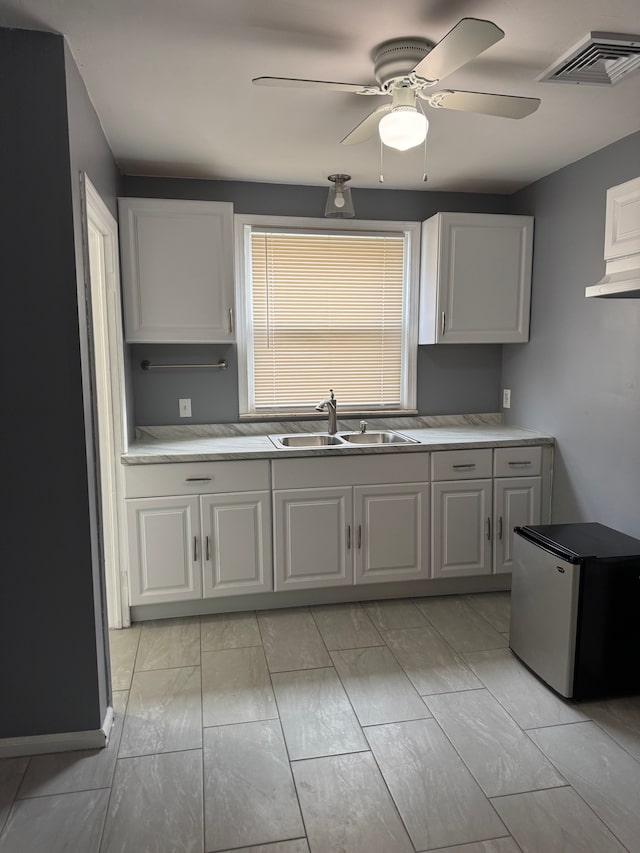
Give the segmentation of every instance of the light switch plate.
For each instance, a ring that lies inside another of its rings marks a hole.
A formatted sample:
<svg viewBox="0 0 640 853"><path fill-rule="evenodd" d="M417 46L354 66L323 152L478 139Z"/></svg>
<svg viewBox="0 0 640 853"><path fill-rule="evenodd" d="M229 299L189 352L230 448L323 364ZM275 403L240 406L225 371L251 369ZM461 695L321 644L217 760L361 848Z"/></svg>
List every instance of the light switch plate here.
<svg viewBox="0 0 640 853"><path fill-rule="evenodd" d="M181 418L188 417L188 418L192 417L191 400L190 398L179 399L179 415Z"/></svg>
<svg viewBox="0 0 640 853"><path fill-rule="evenodd" d="M510 408L511 402L511 389L503 389L503 398L502 402L503 408L507 409Z"/></svg>

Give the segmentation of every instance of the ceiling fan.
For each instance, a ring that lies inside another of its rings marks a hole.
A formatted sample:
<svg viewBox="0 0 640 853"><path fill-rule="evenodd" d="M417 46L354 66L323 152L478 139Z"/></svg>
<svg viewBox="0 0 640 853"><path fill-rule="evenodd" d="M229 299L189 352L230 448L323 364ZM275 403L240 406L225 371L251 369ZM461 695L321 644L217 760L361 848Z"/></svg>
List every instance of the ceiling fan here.
<svg viewBox="0 0 640 853"><path fill-rule="evenodd" d="M257 77L252 81L255 85L266 86L324 89L361 95L391 95L391 102L375 109L341 140L341 144L357 144L369 139L377 129L383 143L399 150L406 150L421 144L426 138L429 123L423 111L418 109L417 97L426 101L431 107L449 109L518 119L526 117L538 108L541 99L509 95L449 90L443 90L430 94L428 90L504 37L504 32L492 22L473 18L463 18L436 44L424 38L403 38L386 41L377 48L374 55L374 75L378 85L359 84L278 77Z"/></svg>

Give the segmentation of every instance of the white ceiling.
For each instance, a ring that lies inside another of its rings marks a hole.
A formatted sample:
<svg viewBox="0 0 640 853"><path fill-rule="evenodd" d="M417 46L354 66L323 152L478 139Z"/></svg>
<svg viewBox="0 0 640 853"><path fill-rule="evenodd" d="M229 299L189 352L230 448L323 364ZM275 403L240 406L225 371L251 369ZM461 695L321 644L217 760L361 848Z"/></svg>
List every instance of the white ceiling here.
<svg viewBox="0 0 640 853"><path fill-rule="evenodd" d="M378 187L380 146L376 138L356 146L340 146L339 140L383 99L333 92L253 87L250 79L263 75L374 83L371 50L379 43L397 36L422 36L437 42L464 16L490 19L505 31L505 38L436 87L504 93L542 98L539 111L520 121L444 110L429 110L428 162L429 184L422 184L423 149L401 153L385 149L385 187L509 193L640 128L640 72L611 88L537 83L534 78L591 30L640 34L640 0L199 0L0 0L0 25L44 29L65 34L116 158L125 173L301 184L326 185L329 173L348 172L355 187Z"/></svg>

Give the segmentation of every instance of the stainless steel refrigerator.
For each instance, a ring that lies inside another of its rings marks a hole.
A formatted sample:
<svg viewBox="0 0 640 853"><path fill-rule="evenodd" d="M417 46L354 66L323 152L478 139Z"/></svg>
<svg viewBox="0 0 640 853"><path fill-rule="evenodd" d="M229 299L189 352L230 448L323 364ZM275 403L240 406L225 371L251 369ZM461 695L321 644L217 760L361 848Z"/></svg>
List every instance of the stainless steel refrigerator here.
<svg viewBox="0 0 640 853"><path fill-rule="evenodd" d="M579 523L515 527L511 606L510 649L537 675L562 696L577 699L640 693L640 541L599 523Z"/></svg>

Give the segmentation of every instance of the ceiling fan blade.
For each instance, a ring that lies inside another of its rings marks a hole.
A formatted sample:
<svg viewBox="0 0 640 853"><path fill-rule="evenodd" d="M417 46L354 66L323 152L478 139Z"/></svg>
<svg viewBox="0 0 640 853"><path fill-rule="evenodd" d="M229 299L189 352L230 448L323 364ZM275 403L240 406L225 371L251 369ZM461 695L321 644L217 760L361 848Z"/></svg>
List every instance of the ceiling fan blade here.
<svg viewBox="0 0 640 853"><path fill-rule="evenodd" d="M345 137L341 140L341 144L355 144L363 142L373 136L377 128L378 123L381 117L392 109L392 104L386 104L376 109L367 116Z"/></svg>
<svg viewBox="0 0 640 853"><path fill-rule="evenodd" d="M327 81L321 81L292 78L270 77L257 77L252 80L253 85L261 86L303 88L316 88L335 91L350 92L358 94L369 95L386 94L379 87L371 85L357 84Z"/></svg>
<svg viewBox="0 0 640 853"><path fill-rule="evenodd" d="M431 106L516 119L524 118L537 110L540 104L540 99L507 95L447 90L443 90L433 95L429 100Z"/></svg>
<svg viewBox="0 0 640 853"><path fill-rule="evenodd" d="M458 23L418 64L413 70L413 74L420 78L435 82L439 81L470 61L504 37L504 32L492 22L473 18L463 18Z"/></svg>

